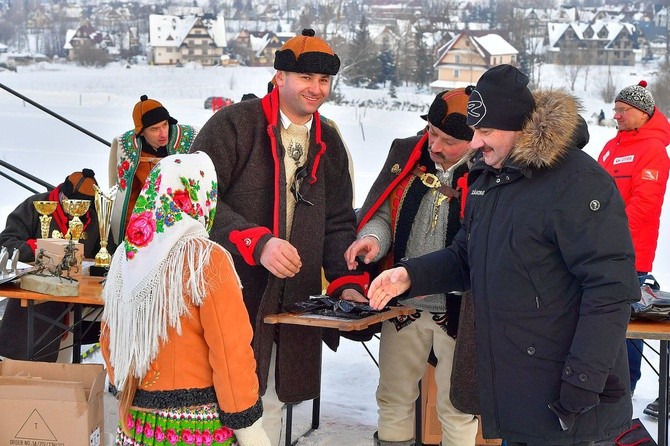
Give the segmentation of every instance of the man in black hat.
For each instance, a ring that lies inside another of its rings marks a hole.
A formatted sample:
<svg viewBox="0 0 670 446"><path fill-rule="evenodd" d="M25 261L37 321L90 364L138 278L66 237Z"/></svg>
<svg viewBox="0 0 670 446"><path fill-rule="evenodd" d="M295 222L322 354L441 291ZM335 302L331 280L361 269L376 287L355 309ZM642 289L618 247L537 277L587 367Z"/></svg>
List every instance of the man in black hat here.
<svg viewBox="0 0 670 446"><path fill-rule="evenodd" d="M81 218L87 238L80 240L84 245L84 258L94 258L100 248L97 216L93 203L95 192L94 187L97 183L93 170L85 168L81 171L74 172L67 176L63 182L50 191L36 194L26 199L8 215L5 228L0 234L0 246L19 250L19 260L23 262L35 262L36 239L41 238L40 214L36 211L33 201L54 201L58 203L51 220L48 234L51 238L53 230L58 230L62 234L66 234L68 230L68 216L62 208L62 199L73 199L92 200L88 211Z"/></svg>
<svg viewBox="0 0 670 446"><path fill-rule="evenodd" d="M274 446L278 445L281 434L283 404L317 398L320 392L321 354L323 336L335 348L338 333L318 328L284 324L277 326L264 323L265 316L282 312L311 295L322 293L321 269L331 282L327 293L335 297L354 288L362 292L368 280L361 273L349 273L343 254L355 237L355 216L352 204L353 192L346 149L335 127L317 112L329 96L332 78L339 70L340 60L329 45L310 29L304 29L301 35L291 38L276 52L274 66L276 71L271 92L262 98L245 100L222 109L211 117L199 133L191 150L208 152L217 170L219 205L224 207L212 227L211 238L231 252L243 286L244 299L254 328L254 348L263 402L263 425Z"/></svg>
<svg viewBox="0 0 670 446"><path fill-rule="evenodd" d="M448 246L460 228L463 193L471 156L469 144L473 132L466 122L468 96L464 88L438 93L424 119L428 120L426 131L420 135L394 141L386 161L358 214L359 230L357 239L344 254L350 269L356 269L359 260L382 269L405 257L415 257ZM440 293L404 302L418 311L409 317L396 318L382 323L379 357L380 378L376 394L379 411L378 431L374 437L378 446L410 446L414 444L414 413L419 383L427 367L427 360L432 348L437 359L435 378L437 385L437 410L442 426L442 444L474 446L477 427L476 418L455 408L450 399L452 368L462 293L449 294Z"/></svg>
<svg viewBox="0 0 670 446"><path fill-rule="evenodd" d="M0 234L0 245L10 249L18 249L20 262L34 262L37 243L37 239L41 238L41 230L40 215L34 207L33 201L57 201L57 208L50 217L49 238L56 229L62 234L67 234L69 217L62 208L62 199L72 199L93 200L95 195L94 185L97 184L93 170L87 168L69 174L62 183L50 191L33 195L21 203L8 215L5 228ZM26 332L27 328L27 309L22 307L19 299L9 299L0 326L0 355L15 359L34 359L42 361L57 361L60 345L60 339L53 340L59 330L51 330L55 334L39 340L45 332L52 327L52 324L40 318L35 318L35 339L41 341L34 346L35 358L26 358L27 346ZM97 216L92 202L88 210L81 218L85 235L80 241L84 247L84 257L92 260L100 249L100 240ZM52 320L62 317L67 308L67 304L58 302L45 302L35 307L35 312ZM97 339L98 333L93 333L93 338ZM113 253L114 245L108 247Z"/></svg>
<svg viewBox="0 0 670 446"><path fill-rule="evenodd" d="M178 124L177 120L171 116L166 108L158 101L142 95L134 107L132 114L134 128L113 139L109 161L109 176L110 186L119 185L111 218L111 238L118 243L123 240L127 219L131 214L136 200L147 176L153 166L163 157L179 153L187 153L197 133L197 129L190 125Z"/></svg>
<svg viewBox="0 0 670 446"><path fill-rule="evenodd" d="M625 339L631 304L639 299L639 286L635 270L633 247L622 200L611 177L582 149L589 137L575 97L561 91L529 92L527 77L513 66L501 65L486 71L469 98L467 123L475 129L471 145L483 155L470 171L467 201L462 229L448 248L418 258L400 261L400 267L385 271L372 283L368 294L372 307L379 308L392 297L407 292L410 297L471 288L474 303L477 345L477 376L484 437L505 439L508 446L592 445L594 441L613 437L629 427L632 414Z"/></svg>

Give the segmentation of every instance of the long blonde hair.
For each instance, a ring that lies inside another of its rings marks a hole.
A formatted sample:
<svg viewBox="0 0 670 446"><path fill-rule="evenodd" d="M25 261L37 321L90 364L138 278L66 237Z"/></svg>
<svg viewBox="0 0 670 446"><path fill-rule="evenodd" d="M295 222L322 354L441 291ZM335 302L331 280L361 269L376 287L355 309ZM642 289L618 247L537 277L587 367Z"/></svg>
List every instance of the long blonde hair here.
<svg viewBox="0 0 670 446"><path fill-rule="evenodd" d="M119 422L125 435L132 437L127 421L128 415L137 391L139 384L139 378L134 377L132 373L126 380L126 385L124 390L119 393Z"/></svg>

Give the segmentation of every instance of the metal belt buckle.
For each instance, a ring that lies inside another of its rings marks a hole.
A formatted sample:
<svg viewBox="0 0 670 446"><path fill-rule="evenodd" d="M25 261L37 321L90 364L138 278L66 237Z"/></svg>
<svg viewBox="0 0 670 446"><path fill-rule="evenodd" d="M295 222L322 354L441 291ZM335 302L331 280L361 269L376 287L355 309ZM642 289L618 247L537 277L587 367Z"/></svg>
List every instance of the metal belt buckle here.
<svg viewBox="0 0 670 446"><path fill-rule="evenodd" d="M419 177L423 184L431 188L436 188L440 186L441 185L437 176L433 174L429 173L422 173Z"/></svg>

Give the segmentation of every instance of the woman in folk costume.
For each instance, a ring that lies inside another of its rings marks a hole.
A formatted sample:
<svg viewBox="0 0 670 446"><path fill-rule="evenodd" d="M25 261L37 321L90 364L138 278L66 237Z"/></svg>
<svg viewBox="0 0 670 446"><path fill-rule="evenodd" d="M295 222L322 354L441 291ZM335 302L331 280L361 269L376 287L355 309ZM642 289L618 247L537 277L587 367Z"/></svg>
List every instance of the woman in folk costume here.
<svg viewBox="0 0 670 446"><path fill-rule="evenodd" d="M150 172L129 220L123 244L117 249L112 261L103 292L105 306L101 339L102 349L111 383L120 391L118 445L208 444L213 445L269 446L269 440L261 425L262 408L255 369L256 365L251 346L252 330L242 298L241 286L228 252L208 238L213 221L217 196L216 174L211 159L204 153L170 155L161 160Z"/></svg>

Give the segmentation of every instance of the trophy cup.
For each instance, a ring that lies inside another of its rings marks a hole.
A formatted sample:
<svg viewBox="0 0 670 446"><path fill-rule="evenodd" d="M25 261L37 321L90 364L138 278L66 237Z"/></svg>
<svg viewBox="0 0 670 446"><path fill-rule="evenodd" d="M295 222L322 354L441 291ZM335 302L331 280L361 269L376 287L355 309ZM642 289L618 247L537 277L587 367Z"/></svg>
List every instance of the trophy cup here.
<svg viewBox="0 0 670 446"><path fill-rule="evenodd" d="M41 238L49 238L48 230L49 232L50 223L52 219L51 214L56 210L58 202L56 201L45 201L37 200L32 202L36 210L40 215L41 234Z"/></svg>
<svg viewBox="0 0 670 446"><path fill-rule="evenodd" d="M82 236L83 228L83 224L79 218L87 212L90 206L90 200L67 199L63 199L62 204L64 211L69 215L73 217L69 224L69 228L65 238L68 238L76 244Z"/></svg>
<svg viewBox="0 0 670 446"><path fill-rule="evenodd" d="M108 271L111 260L111 255L107 249L112 211L118 188L117 184L105 193L96 185L94 185L95 193L94 205L97 213L100 239L100 249L95 258L95 264L90 267L90 276L104 276Z"/></svg>

